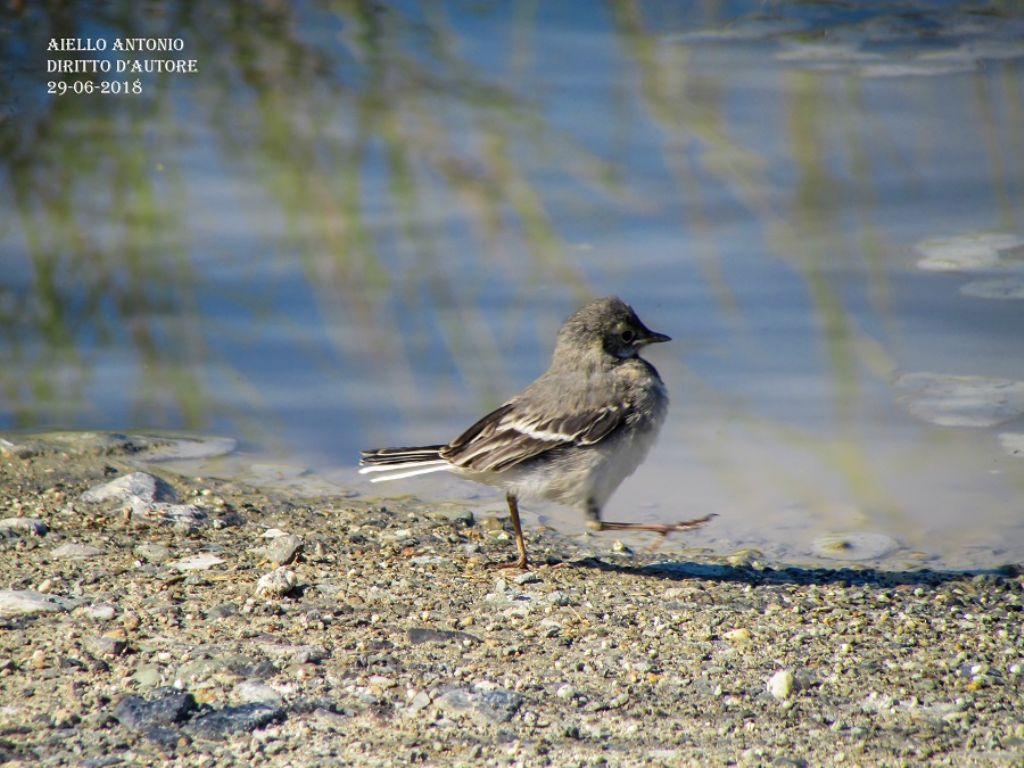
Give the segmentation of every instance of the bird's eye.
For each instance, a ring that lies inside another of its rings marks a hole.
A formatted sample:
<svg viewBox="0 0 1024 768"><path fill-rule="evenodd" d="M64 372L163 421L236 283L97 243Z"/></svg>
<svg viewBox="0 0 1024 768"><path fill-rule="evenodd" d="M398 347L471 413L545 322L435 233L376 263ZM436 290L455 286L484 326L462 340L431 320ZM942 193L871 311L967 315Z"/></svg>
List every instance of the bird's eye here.
<svg viewBox="0 0 1024 768"><path fill-rule="evenodd" d="M630 343L634 341L636 337L635 332L631 329L626 329L621 332L620 337L623 342Z"/></svg>

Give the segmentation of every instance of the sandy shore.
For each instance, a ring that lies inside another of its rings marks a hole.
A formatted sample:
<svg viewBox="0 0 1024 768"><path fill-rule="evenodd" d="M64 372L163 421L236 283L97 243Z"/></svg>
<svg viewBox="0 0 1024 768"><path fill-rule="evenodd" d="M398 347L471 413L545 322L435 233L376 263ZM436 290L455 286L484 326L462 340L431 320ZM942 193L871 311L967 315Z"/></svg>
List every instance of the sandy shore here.
<svg viewBox="0 0 1024 768"><path fill-rule="evenodd" d="M471 506L403 500L300 499L227 481L182 476L140 462L140 447L122 439L64 445L10 441L0 452L0 762L27 765L431 765L1024 765L1024 579L1015 568L991 574L768 567L736 557L668 558L614 548L614 539L566 537L550 531L528 530L530 552L541 566L525 574L486 567L514 554L507 519L478 517Z"/></svg>

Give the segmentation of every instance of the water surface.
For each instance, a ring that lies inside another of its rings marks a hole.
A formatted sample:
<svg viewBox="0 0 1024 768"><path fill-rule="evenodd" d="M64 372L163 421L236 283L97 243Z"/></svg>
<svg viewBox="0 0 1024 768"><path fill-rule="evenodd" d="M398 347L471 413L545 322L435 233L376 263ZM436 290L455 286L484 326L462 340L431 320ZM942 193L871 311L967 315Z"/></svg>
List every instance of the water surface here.
<svg viewBox="0 0 1024 768"><path fill-rule="evenodd" d="M189 4L79 3L59 11L31 4L4 9L0 31L0 425L6 430L58 428L182 428L239 438L246 457L309 467L372 494L352 470L361 447L447 440L543 371L560 321L589 297L617 292L674 342L649 353L669 387L674 406L658 447L608 504L609 519L667 520L719 513L712 526L670 546L699 545L720 553L753 546L770 558L807 560L830 555L822 537L851 533L888 536L893 563L983 567L1024 560L1024 460L1007 447L1024 426L1011 396L993 425L947 426L898 381L907 374L972 377L1024 382L1024 231L1024 8L1004 2L894 2L855 8L830 3L646 3L380 4L315 2L265 6L227 1L198 15ZM129 36L181 36L199 75L146 77L139 97L46 95L45 46L50 37ZM435 478L393 487L430 498L471 497L497 510L501 498L487 489ZM535 507L553 525L579 530L575 513Z"/></svg>

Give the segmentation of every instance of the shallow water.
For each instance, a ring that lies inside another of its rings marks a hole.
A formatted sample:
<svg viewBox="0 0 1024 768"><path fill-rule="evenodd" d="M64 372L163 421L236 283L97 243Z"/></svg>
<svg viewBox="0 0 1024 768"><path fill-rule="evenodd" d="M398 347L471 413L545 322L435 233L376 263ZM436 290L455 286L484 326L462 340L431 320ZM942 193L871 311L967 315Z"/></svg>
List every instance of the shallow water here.
<svg viewBox="0 0 1024 768"><path fill-rule="evenodd" d="M1017 386L1024 378L1024 8L951 2L886 2L855 11L830 3L726 3L515 4L414 11L411 5L309 3L261 9L234 2L200 21L173 2L157 17L131 5L77 3L58 19L37 6L3 11L0 94L0 424L4 428L182 428L234 437L258 466L307 465L324 477L374 493L353 471L360 447L446 440L543 371L560 321L589 296L618 293L651 325L676 340L649 353L669 386L674 406L658 447L608 504L608 518L666 520L718 512L713 525L678 542L724 553L749 546L774 559L856 558L959 567L1024 561L1024 423ZM46 96L45 43L53 36L179 35L200 74L146 78L141 97ZM501 499L486 489L437 478L390 487L430 498L473 498L499 509ZM578 515L540 507L549 522L576 531Z"/></svg>

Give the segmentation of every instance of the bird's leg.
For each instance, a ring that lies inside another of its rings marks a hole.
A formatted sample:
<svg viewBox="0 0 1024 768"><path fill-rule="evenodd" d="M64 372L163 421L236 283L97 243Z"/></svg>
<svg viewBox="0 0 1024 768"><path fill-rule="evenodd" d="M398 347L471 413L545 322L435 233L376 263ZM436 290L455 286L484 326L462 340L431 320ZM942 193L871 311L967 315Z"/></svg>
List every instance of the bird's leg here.
<svg viewBox="0 0 1024 768"><path fill-rule="evenodd" d="M517 497L509 492L506 497L514 530L519 557L515 562L493 564L492 567L505 568L517 568L526 571L529 567L526 550L525 541L522 531L518 507Z"/></svg>
<svg viewBox="0 0 1024 768"><path fill-rule="evenodd" d="M587 524L590 529L597 531L619 530L640 531L648 531L658 533L663 537L667 537L670 533L679 532L695 529L700 527L716 516L713 512L700 518L668 524L636 523L606 521L600 520L600 510L593 501L589 499L585 512L588 519Z"/></svg>

